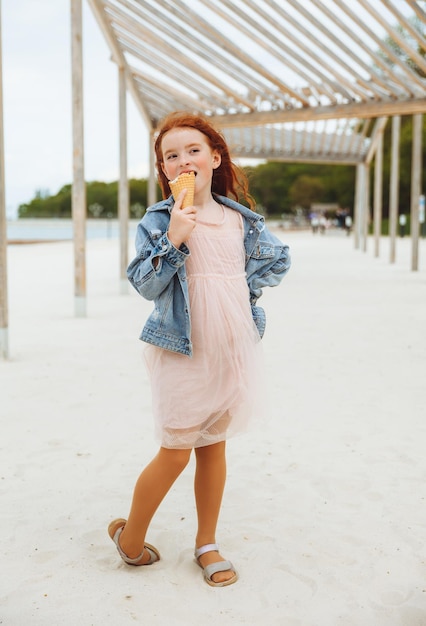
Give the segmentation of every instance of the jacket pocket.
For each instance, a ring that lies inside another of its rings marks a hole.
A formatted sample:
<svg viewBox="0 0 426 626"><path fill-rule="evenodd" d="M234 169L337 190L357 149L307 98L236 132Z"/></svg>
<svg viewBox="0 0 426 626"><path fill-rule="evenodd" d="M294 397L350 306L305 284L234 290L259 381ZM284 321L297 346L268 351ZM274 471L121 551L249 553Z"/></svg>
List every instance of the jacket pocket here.
<svg viewBox="0 0 426 626"><path fill-rule="evenodd" d="M266 259L270 259L275 257L275 251L274 246L268 243L264 242L258 242L255 246L250 255L251 258L258 260Z"/></svg>

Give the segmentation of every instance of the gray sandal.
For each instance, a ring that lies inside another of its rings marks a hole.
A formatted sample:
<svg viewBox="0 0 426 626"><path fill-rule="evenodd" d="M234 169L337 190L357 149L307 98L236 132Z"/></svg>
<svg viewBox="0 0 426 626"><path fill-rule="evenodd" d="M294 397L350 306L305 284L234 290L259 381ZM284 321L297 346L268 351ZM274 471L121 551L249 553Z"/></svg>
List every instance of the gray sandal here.
<svg viewBox="0 0 426 626"><path fill-rule="evenodd" d="M119 538L127 520L121 519L116 519L109 524L108 529L108 534L114 542L121 557L125 563L136 566L143 565L150 565L160 560L160 555L157 549L150 544L145 543L142 553L138 557L131 559L124 553L119 544ZM145 550L147 550L150 556L149 561L141 563Z"/></svg>
<svg viewBox="0 0 426 626"><path fill-rule="evenodd" d="M207 544L195 549L194 554L196 563L203 569L204 577L206 581L210 586L217 587L221 587L230 585L236 582L238 578L237 572L231 562L227 560L223 561L219 561L203 567L200 562L199 558L205 553L214 551L219 552L219 548L217 544ZM212 578L213 575L219 572L227 571L230 570L235 574L231 578L222 582L215 582Z"/></svg>

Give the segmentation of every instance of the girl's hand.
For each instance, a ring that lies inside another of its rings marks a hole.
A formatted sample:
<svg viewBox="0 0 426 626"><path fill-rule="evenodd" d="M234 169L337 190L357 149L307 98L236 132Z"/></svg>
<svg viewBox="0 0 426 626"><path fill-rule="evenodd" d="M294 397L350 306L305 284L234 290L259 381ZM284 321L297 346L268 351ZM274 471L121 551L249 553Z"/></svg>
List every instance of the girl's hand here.
<svg viewBox="0 0 426 626"><path fill-rule="evenodd" d="M196 224L196 217L197 211L194 206L189 206L183 209L181 207L184 198L187 192L187 189L182 190L177 199L172 210L168 232L168 238L175 248L179 249L182 243L188 239Z"/></svg>

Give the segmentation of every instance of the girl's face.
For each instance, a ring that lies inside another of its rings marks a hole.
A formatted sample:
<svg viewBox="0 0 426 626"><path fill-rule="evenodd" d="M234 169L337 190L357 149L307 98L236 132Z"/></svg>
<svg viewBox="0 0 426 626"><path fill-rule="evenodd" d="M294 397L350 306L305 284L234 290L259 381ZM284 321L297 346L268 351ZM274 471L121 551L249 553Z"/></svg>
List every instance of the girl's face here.
<svg viewBox="0 0 426 626"><path fill-rule="evenodd" d="M161 146L163 159L162 168L168 180L172 180L184 172L194 171L195 175L195 195L205 192L211 193L211 185L213 170L220 166L221 160L219 153L211 149L206 136L196 129L188 127L181 127L172 129L166 133L162 139Z"/></svg>

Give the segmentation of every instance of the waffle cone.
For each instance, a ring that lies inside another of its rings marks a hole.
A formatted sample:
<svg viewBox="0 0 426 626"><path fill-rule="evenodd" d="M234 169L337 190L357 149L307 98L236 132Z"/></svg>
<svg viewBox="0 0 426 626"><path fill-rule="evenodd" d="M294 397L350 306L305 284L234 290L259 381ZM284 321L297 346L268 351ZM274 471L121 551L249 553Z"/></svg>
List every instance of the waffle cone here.
<svg viewBox="0 0 426 626"><path fill-rule="evenodd" d="M183 173L172 181L169 181L169 186L173 195L174 199L176 200L182 190L184 189L188 190L183 200L182 208L193 205L194 201L195 175L193 171Z"/></svg>

